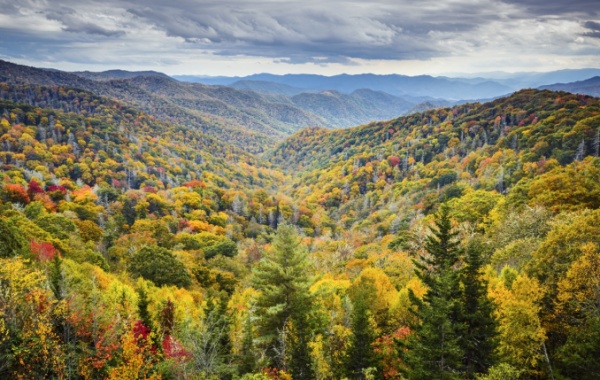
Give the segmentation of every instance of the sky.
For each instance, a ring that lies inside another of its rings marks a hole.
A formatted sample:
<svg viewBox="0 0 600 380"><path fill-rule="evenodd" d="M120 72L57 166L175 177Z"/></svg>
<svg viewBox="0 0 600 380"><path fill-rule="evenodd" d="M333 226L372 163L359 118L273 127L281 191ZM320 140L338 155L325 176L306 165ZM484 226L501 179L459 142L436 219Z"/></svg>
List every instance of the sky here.
<svg viewBox="0 0 600 380"><path fill-rule="evenodd" d="M154 70L170 74L243 76L255 73L313 73L326 75L367 73L416 75L429 74L537 71L600 67L600 0L381 0L344 1L338 0L216 0L0 0L0 59L38 67L48 67L69 71L121 69L132 70Z"/></svg>

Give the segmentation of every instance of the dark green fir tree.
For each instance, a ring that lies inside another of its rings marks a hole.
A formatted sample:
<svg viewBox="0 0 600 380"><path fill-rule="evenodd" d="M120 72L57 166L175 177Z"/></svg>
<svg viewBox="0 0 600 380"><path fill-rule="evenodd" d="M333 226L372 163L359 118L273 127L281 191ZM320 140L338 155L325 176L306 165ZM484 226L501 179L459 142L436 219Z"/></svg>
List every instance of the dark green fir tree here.
<svg viewBox="0 0 600 380"><path fill-rule="evenodd" d="M257 360L254 343L254 331L252 321L252 315L250 310L249 310L243 326L242 346L238 358L238 374L243 376L243 375L255 372L257 365Z"/></svg>
<svg viewBox="0 0 600 380"><path fill-rule="evenodd" d="M463 338L465 378L474 379L477 374L487 373L488 369L494 364L494 351L497 345L496 334L496 323L493 317L493 304L487 296L486 283L481 278L481 272L483 265L482 253L483 248L478 240L474 240L467 246L465 258L465 266L462 272L463 297L462 320L465 326Z"/></svg>
<svg viewBox="0 0 600 380"><path fill-rule="evenodd" d="M307 273L306 251L303 246L294 226L281 224L273 240L271 252L267 252L253 272L253 285L260 293L256 300L256 319L257 343L266 350L269 366L289 371L295 379L309 379L314 377L309 351L308 343L312 334L310 320L312 300L309 291L310 282Z"/></svg>
<svg viewBox="0 0 600 380"><path fill-rule="evenodd" d="M353 307L352 312L351 325L352 333L346 359L346 374L349 379L365 379L365 370L370 369L378 369L379 359L373 347L373 343L377 337L370 319L369 300L373 299L375 295L375 288L371 280L361 278L351 298Z"/></svg>
<svg viewBox="0 0 600 380"><path fill-rule="evenodd" d="M457 379L462 377L464 352L462 339L465 329L461 316L461 292L459 272L457 267L461 254L456 232L453 232L448 208L442 204L431 235L426 239L425 248L428 254L421 256L419 260L414 260L416 274L428 288L422 300L410 292L411 301L416 305L416 314L421 322L411 327L413 332L408 340L404 357L407 367L405 376L410 379Z"/></svg>

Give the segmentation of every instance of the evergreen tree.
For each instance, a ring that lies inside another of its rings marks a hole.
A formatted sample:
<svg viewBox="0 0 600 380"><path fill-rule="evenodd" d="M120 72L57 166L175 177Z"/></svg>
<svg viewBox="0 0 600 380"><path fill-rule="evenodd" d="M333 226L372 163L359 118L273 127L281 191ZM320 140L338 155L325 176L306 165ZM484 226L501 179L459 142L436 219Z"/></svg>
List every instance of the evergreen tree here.
<svg viewBox="0 0 600 380"><path fill-rule="evenodd" d="M311 352L308 345L310 341L312 331L308 313L301 312L294 315L291 320L291 327L289 336L290 348L289 347L290 355L288 363L288 368L294 379L309 379L314 377L312 366ZM304 305L308 308L305 310L310 310L310 305L304 300Z"/></svg>
<svg viewBox="0 0 600 380"><path fill-rule="evenodd" d="M254 351L255 349L253 336L254 334L250 310L244 322L243 330L242 345L239 355L238 360L238 371L239 375L244 375L249 373L253 373L256 369L256 365L257 359Z"/></svg>
<svg viewBox="0 0 600 380"><path fill-rule="evenodd" d="M146 288L143 284L138 290L139 299L138 302L138 313L143 324L147 327L152 330L153 329L152 320L148 309L149 301L147 292Z"/></svg>
<svg viewBox="0 0 600 380"><path fill-rule="evenodd" d="M272 244L272 250L266 254L255 269L253 275L253 285L260 293L256 301L257 331L258 341L266 350L268 365L280 369L289 370L295 379L307 379L313 377L311 362L308 345L311 332L310 321L311 304L312 302L309 290L310 283L307 274L306 252L294 227L290 225L282 224L278 229Z"/></svg>
<svg viewBox="0 0 600 380"><path fill-rule="evenodd" d="M488 369L494 364L493 356L496 345L496 322L492 315L493 309L493 303L487 298L486 285L480 278L483 261L481 256L482 248L476 239L467 247L465 259L466 266L462 272L463 296L463 315L462 320L465 326L465 330L463 338L464 354L464 362L467 378L475 378L475 374L487 373Z"/></svg>
<svg viewBox="0 0 600 380"><path fill-rule="evenodd" d="M373 348L373 343L377 337L370 320L369 300L373 298L375 291L372 281L362 278L352 299L353 306L351 323L352 333L346 359L346 372L349 379L365 379L364 371L369 368L377 368L378 362L378 358Z"/></svg>
<svg viewBox="0 0 600 380"><path fill-rule="evenodd" d="M416 314L422 322L411 327L413 333L407 343L407 349L404 359L408 367L406 374L409 379L452 379L459 378L463 369L462 362L464 355L461 337L464 331L464 326L461 321L461 292L459 278L459 273L456 267L460 257L459 243L456 238L457 233L452 231L452 226L447 207L442 205L436 223L436 227L431 229L432 235L428 236L425 245L428 256L421 256L419 261L414 260L416 274L428 289L422 300L415 296L412 290L409 294L412 302L417 306Z"/></svg>
<svg viewBox="0 0 600 380"><path fill-rule="evenodd" d="M219 297L220 299L217 310L219 321L219 326L222 333L218 342L218 351L222 359L221 360L222 364L220 371L222 379L230 379L234 372L234 370L231 365L231 361L232 343L230 337L230 332L231 326L230 321L230 317L228 309L229 297L227 292L221 291Z"/></svg>
<svg viewBox="0 0 600 380"><path fill-rule="evenodd" d="M49 266L48 278L50 287L56 299L60 301L64 298L63 292L65 291L64 281L62 267L62 260L60 255L56 254L52 260L51 264Z"/></svg>

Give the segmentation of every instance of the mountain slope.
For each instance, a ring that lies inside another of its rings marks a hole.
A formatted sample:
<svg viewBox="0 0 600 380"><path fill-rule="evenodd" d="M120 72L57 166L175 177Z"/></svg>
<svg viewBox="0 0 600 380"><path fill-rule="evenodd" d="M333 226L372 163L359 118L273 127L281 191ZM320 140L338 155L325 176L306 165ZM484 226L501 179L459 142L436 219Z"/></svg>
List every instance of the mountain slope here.
<svg viewBox="0 0 600 380"><path fill-rule="evenodd" d="M265 81L245 80L240 80L227 85L230 87L240 90L247 90L256 92L260 93L284 95L290 97L301 93L307 90L300 88L272 82Z"/></svg>
<svg viewBox="0 0 600 380"><path fill-rule="evenodd" d="M106 70L108 71L98 72L83 71L81 72L73 72L71 73L87 79L94 80L103 80L124 79L128 79L137 77L142 76L153 77L170 78L169 76L163 73L158 72L154 71L135 71L135 72L123 70Z"/></svg>
<svg viewBox="0 0 600 380"><path fill-rule="evenodd" d="M217 174L220 186L229 187L235 182L250 187L257 185L267 187L272 186L268 167L254 156L214 138L184 127L163 122L143 112L110 99L97 96L89 92L67 87L0 84L0 109L4 110L4 117L22 125L9 134L2 136L2 162L4 171L23 169L40 172L42 176L57 179L65 177L93 186L101 182L112 184L116 181L126 188L139 188L145 185L163 187L177 186L193 179L202 179L211 183ZM259 178L250 178L257 174L248 165L255 166L259 164L263 172ZM206 177L202 176L207 169L214 175ZM53 157L51 166L44 160Z"/></svg>
<svg viewBox="0 0 600 380"><path fill-rule="evenodd" d="M138 77L131 80L133 85L156 96L174 103L188 110L222 118L238 125L242 125L251 130L276 138L282 138L305 126L322 124L322 120L289 104L277 102L252 92L243 92L229 87L219 86L209 86L193 83L184 83L160 78Z"/></svg>
<svg viewBox="0 0 600 380"><path fill-rule="evenodd" d="M274 143L274 139L270 136L250 130L232 120L226 120L218 116L200 112L180 106L166 97L157 96L137 86L130 80L93 81L73 74L60 71L39 69L0 61L0 82L5 82L11 84L33 84L51 86L67 86L85 90L101 96L105 96L122 101L139 108L165 121L175 122L200 131L215 138L228 141L243 149L257 152ZM174 82L169 79L159 78L152 78L163 83Z"/></svg>
<svg viewBox="0 0 600 380"><path fill-rule="evenodd" d="M586 80L569 83L559 83L551 85L545 86L540 87L540 89L545 89L555 91L564 91L572 93L589 95L592 96L600 96L600 76L596 76Z"/></svg>
<svg viewBox="0 0 600 380"><path fill-rule="evenodd" d="M215 138L232 143L240 148L253 152L261 152L267 147L273 146L276 141L305 126L323 124L321 119L289 104L273 101L258 94L238 91L234 89L179 82L162 76L137 76L127 79L97 81L84 78L74 74L58 71L33 68L0 61L0 81L15 84L29 83L34 84L68 86L81 89L123 101L163 120L180 124L200 131Z"/></svg>
<svg viewBox="0 0 600 380"><path fill-rule="evenodd" d="M327 126L336 127L348 127L366 123L377 120L388 119L402 114L412 106L412 104L400 98L385 93L364 89L356 91L349 95L343 94L336 91L325 91L313 93L303 93L293 96L291 99L294 105L318 115L328 121Z"/></svg>
<svg viewBox="0 0 600 380"><path fill-rule="evenodd" d="M533 90L523 90L511 96L483 104L465 104L451 108L433 110L345 130L308 129L300 132L282 143L268 156L271 162L292 173L298 173L290 190L295 198L326 207L334 219L348 213L355 215L363 202L376 202L379 210L385 203L378 203L377 199L391 199L401 194L409 196L412 204L427 208L443 194L442 188L460 179L468 179L471 186L504 192L524 178L531 178L558 165L566 165L587 155L597 155L600 144L600 100L586 96Z"/></svg>

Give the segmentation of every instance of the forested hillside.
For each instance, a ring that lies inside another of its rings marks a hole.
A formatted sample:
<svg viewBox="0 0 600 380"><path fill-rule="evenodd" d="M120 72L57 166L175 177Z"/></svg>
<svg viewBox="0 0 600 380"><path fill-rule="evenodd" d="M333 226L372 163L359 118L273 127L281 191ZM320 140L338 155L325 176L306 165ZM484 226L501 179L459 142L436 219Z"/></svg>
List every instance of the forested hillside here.
<svg viewBox="0 0 600 380"><path fill-rule="evenodd" d="M157 72L131 72L116 70L97 73L89 72L77 72L73 73L23 66L0 60L0 82L16 85L32 85L63 86L86 90L98 96L108 97L145 112L163 121L185 126L254 154L258 154L276 146L278 142L305 127L345 128L375 120L387 119L401 115L417 103L384 93L363 89L348 95L332 92L294 94L289 96L260 91L260 86L255 93L253 86L248 89L181 82Z"/></svg>
<svg viewBox="0 0 600 380"><path fill-rule="evenodd" d="M547 173L565 173L564 167L573 168L588 155L598 156L600 137L598 133L600 104L597 98L547 91L523 90L509 97L483 104L469 104L419 113L382 123L375 123L347 130L330 131L319 129L306 129L282 143L270 156L271 161L298 174L292 189L296 198L328 208L336 215L349 217L364 204L386 204L402 198L411 200L409 206L419 205L427 211L444 199L457 198L468 188L511 195L512 187L524 188ZM535 196L546 197L545 205L550 207L553 200L545 191ZM567 199L555 199L561 208ZM581 197L571 202L582 202Z"/></svg>
<svg viewBox="0 0 600 380"><path fill-rule="evenodd" d="M92 75L74 74L60 71L39 69L0 61L0 81L18 85L24 84L71 87L85 90L99 96L109 97L141 110L164 121L184 126L189 129L194 129L218 140L225 141L249 152L256 153L263 151L291 133L305 126L324 125L320 118L288 104L270 100L256 93L243 92L230 88L178 82L164 75L136 76L125 79L104 78Z"/></svg>
<svg viewBox="0 0 600 380"><path fill-rule="evenodd" d="M139 108L117 96L103 97L93 91L60 84L2 83L0 91L0 377L28 379L442 379L597 379L600 375L600 99L559 92L528 90L491 102L438 109L344 130L304 129L261 156L254 155L263 140L226 140L187 123L187 117L160 116L155 99ZM195 96L171 90L160 78L132 78L136 90L196 110ZM106 80L112 94L132 88L128 82ZM246 104L231 101L229 106L238 111Z"/></svg>

